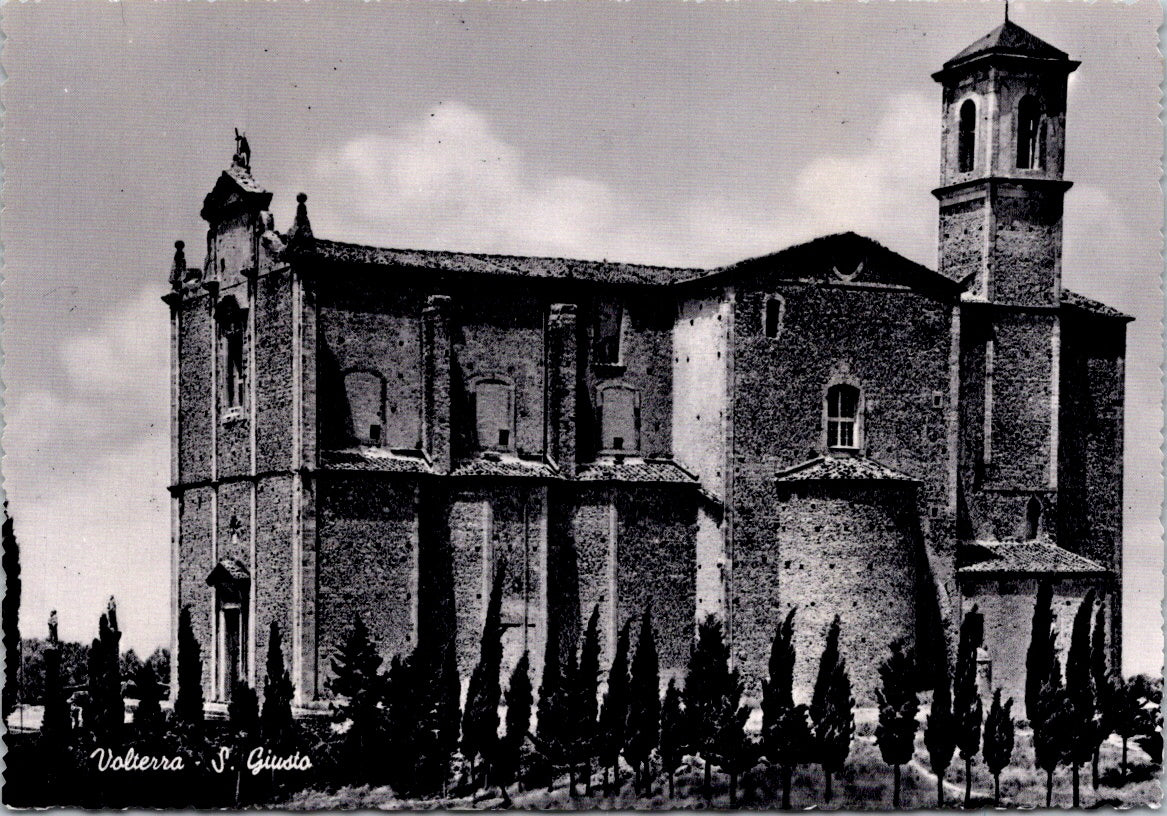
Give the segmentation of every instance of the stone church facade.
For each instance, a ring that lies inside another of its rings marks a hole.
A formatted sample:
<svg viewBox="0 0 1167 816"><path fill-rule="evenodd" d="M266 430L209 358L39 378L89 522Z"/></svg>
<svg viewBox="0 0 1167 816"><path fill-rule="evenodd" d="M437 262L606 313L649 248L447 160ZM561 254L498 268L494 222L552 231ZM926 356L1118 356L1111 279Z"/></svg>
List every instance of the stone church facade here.
<svg viewBox="0 0 1167 816"><path fill-rule="evenodd" d="M756 693L779 616L797 605L798 685L808 694L824 631L837 613L857 700L869 703L890 640L906 637L932 665L952 657L959 617L976 603L986 618L985 670L1022 704L1024 651L1037 584L1052 580L1064 631L1077 599L1091 586L1106 593L1114 659L1120 652L1125 315L1060 286L1066 81L1077 62L1008 21L949 61L934 75L943 93L938 270L929 269L850 232L715 269L685 269L577 260L389 249L341 243L314 236L302 193L291 229L277 232L243 146L205 199L206 253L202 266L189 267L180 241L171 275L172 417L172 577L175 619L185 605L203 649L206 699L225 703L238 679L260 686L269 623L279 624L301 706L326 698L330 653L359 611L388 657L428 639L454 643L463 681L475 663L492 573L504 565L503 646L508 665L527 649L539 674L549 633L569 644L598 603L609 657L620 625L652 602L664 675L682 673L696 621L713 612L725 622L733 658Z"/></svg>

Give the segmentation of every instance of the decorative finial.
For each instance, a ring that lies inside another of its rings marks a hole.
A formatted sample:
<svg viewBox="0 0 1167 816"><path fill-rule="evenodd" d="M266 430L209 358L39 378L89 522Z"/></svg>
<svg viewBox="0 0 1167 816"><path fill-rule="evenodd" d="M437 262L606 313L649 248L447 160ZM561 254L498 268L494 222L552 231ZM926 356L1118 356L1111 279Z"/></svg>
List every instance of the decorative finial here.
<svg viewBox="0 0 1167 816"><path fill-rule="evenodd" d="M1008 23L1009 21L1009 0L1004 0L1005 4L1005 22Z"/></svg>
<svg viewBox="0 0 1167 816"><path fill-rule="evenodd" d="M245 133L241 133L236 127L235 130L236 151L233 160L234 164L246 170L250 170L250 162L251 150Z"/></svg>
<svg viewBox="0 0 1167 816"><path fill-rule="evenodd" d="M306 207L307 195L301 191L296 197L297 207L293 224L289 232L288 241L289 247L302 250L311 248L314 238Z"/></svg>
<svg viewBox="0 0 1167 816"><path fill-rule="evenodd" d="M185 245L183 241L179 240L174 243L175 249L175 253L169 281L173 291L180 291L187 271L184 249Z"/></svg>

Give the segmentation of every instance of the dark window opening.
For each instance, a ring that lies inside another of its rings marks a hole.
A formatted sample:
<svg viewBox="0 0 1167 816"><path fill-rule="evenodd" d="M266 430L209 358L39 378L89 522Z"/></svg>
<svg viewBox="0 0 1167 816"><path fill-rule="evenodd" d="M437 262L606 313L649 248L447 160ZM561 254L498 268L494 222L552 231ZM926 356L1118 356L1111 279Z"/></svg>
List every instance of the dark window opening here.
<svg viewBox="0 0 1167 816"><path fill-rule="evenodd" d="M848 385L834 385L827 392L827 443L829 448L853 449L859 447L858 414L860 393L858 388Z"/></svg>
<svg viewBox="0 0 1167 816"><path fill-rule="evenodd" d="M246 343L247 315L246 310L240 308L234 297L228 297L219 307L218 321L221 347L222 383L223 404L225 408L240 408L244 406L247 389L247 370Z"/></svg>
<svg viewBox="0 0 1167 816"><path fill-rule="evenodd" d="M378 424L372 424L369 428L369 434L370 442L374 445L380 445L381 441L381 426Z"/></svg>
<svg viewBox="0 0 1167 816"><path fill-rule="evenodd" d="M1027 505L1026 514L1026 527L1025 540L1035 540L1040 532L1041 525L1042 505L1037 497L1031 497Z"/></svg>
<svg viewBox="0 0 1167 816"><path fill-rule="evenodd" d="M510 434L509 430L504 429L500 429L498 433L498 445L501 447L505 447L509 446L509 438Z"/></svg>
<svg viewBox="0 0 1167 816"><path fill-rule="evenodd" d="M966 100L960 108L958 132L958 172L972 172L974 165L975 146L976 136L976 104L971 100Z"/></svg>
<svg viewBox="0 0 1167 816"><path fill-rule="evenodd" d="M616 365L622 363L622 341L624 314L622 303L612 300L599 300L596 305L593 354L595 363Z"/></svg>
<svg viewBox="0 0 1167 816"><path fill-rule="evenodd" d="M1034 97L1028 95L1023 97L1018 106L1017 119L1017 167L1021 169L1041 169L1044 159L1044 151L1039 148L1039 140L1041 114L1038 103Z"/></svg>
<svg viewBox="0 0 1167 816"><path fill-rule="evenodd" d="M784 301L781 297L775 296L767 299L765 307L765 336L771 339L777 339L781 333L784 315Z"/></svg>

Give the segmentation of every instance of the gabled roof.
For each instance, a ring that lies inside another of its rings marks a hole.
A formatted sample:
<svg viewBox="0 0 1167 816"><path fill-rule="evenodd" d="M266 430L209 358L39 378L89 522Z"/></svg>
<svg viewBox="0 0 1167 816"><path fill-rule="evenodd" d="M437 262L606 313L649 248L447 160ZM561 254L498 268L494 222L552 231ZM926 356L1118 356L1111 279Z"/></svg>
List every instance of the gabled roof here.
<svg viewBox="0 0 1167 816"><path fill-rule="evenodd" d="M1070 306L1100 317L1118 318L1129 322L1134 320L1134 318L1112 307L1069 290L1063 288L1061 292L1061 302L1063 306Z"/></svg>
<svg viewBox="0 0 1167 816"><path fill-rule="evenodd" d="M535 257L442 251L381 248L316 238L315 243L315 256L332 261L383 266L390 266L429 271L434 270L457 273L534 278L557 278L616 284L664 284L701 274L707 274L708 270L675 268L637 264L544 257Z"/></svg>
<svg viewBox="0 0 1167 816"><path fill-rule="evenodd" d="M431 469L427 461L420 455L397 454L385 449L367 446L362 446L345 449L321 451L320 460L322 468L331 470L392 473L428 473Z"/></svg>
<svg viewBox="0 0 1167 816"><path fill-rule="evenodd" d="M826 455L815 458L778 472L775 476L775 481L779 483L789 483L819 481L889 481L909 484L919 481L912 477L894 470L866 457L859 457Z"/></svg>
<svg viewBox="0 0 1167 816"><path fill-rule="evenodd" d="M915 290L927 290L957 296L961 290L961 284L886 247L873 239L849 231L824 236L765 255L744 260L704 274L699 280L723 275L744 278L763 274L775 277L819 282L848 283L906 287Z"/></svg>
<svg viewBox="0 0 1167 816"><path fill-rule="evenodd" d="M1100 564L1051 543L1034 541L1016 542L979 541L961 548L960 559L966 563L957 568L960 575L1003 574L1027 575L1040 574L1071 574L1092 575L1105 574L1109 571Z"/></svg>
<svg viewBox="0 0 1167 816"><path fill-rule="evenodd" d="M604 482L625 482L693 484L697 483L697 478L675 461L667 459L643 459L641 460L625 460L621 462L597 462L588 464L581 469L578 475L579 481Z"/></svg>
<svg viewBox="0 0 1167 816"><path fill-rule="evenodd" d="M270 205L272 194L260 186L251 175L249 170L237 164L234 164L221 174L211 192L206 195L200 215L204 220L211 221L217 215L236 206L246 206L250 209L265 210Z"/></svg>
<svg viewBox="0 0 1167 816"><path fill-rule="evenodd" d="M964 49L944 64L944 68L948 69L987 54L1002 54L1048 60L1069 61L1067 54L1037 37L1010 20L1007 21Z"/></svg>
<svg viewBox="0 0 1167 816"><path fill-rule="evenodd" d="M250 573L246 566L236 559L232 558L224 558L211 570L206 579L206 583L211 586L217 586L226 582L229 583L233 582L239 584L249 583L251 578Z"/></svg>

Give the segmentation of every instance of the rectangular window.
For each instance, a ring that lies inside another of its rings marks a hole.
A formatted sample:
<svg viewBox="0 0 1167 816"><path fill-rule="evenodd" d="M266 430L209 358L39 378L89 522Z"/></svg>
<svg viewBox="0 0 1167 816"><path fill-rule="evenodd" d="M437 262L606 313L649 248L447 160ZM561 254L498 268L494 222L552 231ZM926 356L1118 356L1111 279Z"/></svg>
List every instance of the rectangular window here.
<svg viewBox="0 0 1167 816"><path fill-rule="evenodd" d="M475 387L474 398L477 438L479 446L484 449L494 449L511 450L513 440L513 414L512 389L509 384L496 380L482 380Z"/></svg>
<svg viewBox="0 0 1167 816"><path fill-rule="evenodd" d="M828 390L827 401L827 443L829 448L839 448L850 449L859 447L857 439L857 424L859 400L859 392L857 388L845 385L835 385Z"/></svg>
<svg viewBox="0 0 1167 816"><path fill-rule="evenodd" d="M593 349L593 358L595 363L600 364L619 365L622 361L622 340L624 317L623 305L616 300L607 299L596 302L596 310Z"/></svg>
<svg viewBox="0 0 1167 816"><path fill-rule="evenodd" d="M639 447L639 426L640 422L639 393L629 387L616 385L607 387L600 392L601 430L600 450L615 451L637 451Z"/></svg>

